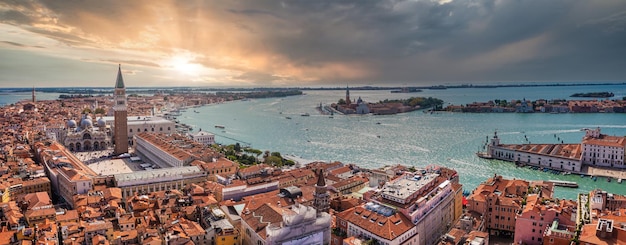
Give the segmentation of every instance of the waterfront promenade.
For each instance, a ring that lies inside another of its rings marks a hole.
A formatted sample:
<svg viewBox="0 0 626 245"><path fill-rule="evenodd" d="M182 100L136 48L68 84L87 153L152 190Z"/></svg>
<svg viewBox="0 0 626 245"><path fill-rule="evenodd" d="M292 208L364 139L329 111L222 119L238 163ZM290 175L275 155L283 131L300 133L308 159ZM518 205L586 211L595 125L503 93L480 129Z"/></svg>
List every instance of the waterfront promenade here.
<svg viewBox="0 0 626 245"><path fill-rule="evenodd" d="M582 172L587 175L594 176L610 177L616 180L621 179L626 179L626 170L621 170L605 168L602 168L590 166L584 166Z"/></svg>

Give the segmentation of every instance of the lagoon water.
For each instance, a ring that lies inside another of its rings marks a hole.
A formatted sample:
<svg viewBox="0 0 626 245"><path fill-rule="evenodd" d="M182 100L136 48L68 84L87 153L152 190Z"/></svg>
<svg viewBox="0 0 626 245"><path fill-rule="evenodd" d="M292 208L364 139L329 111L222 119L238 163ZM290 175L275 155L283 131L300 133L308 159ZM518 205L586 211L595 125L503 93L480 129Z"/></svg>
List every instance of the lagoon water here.
<svg viewBox="0 0 626 245"><path fill-rule="evenodd" d="M475 152L481 150L487 136L491 137L496 129L502 143L525 143L525 135L531 143L559 143L559 139L567 143L579 143L585 133L579 129L601 127L604 134L626 136L626 114L603 113L589 114L546 114L542 113L520 114L515 113L485 114L455 113L425 113L418 111L403 114L379 116L371 115L334 115L333 119L326 115L322 115L314 108L321 103L329 104L345 97L345 91L305 91L306 95L281 98L257 99L209 105L188 110L178 117L181 123L192 125L195 133L198 129L215 133L217 143L234 144L234 139L248 143L254 148L296 155L305 159L351 163L368 168L375 168L391 164L401 164L419 167L436 164L453 168L459 172L464 189L471 190L483 181L497 173L506 177L533 180L559 179L578 182L581 188L573 189L556 187L556 197L574 199L577 193L599 188L615 193L626 194L626 183L619 184L614 180L609 183L603 177L595 181L575 175L562 176L524 168L516 168L513 163L476 158ZM465 88L441 90L426 90L416 93L391 93L387 91L351 91L352 100L360 97L366 101L373 102L386 99L405 98L416 96L441 98L445 104L461 104L499 99L514 100L525 98L529 100L544 99L574 99L568 96L574 93L607 91L614 92L616 98L626 97L626 85L483 88ZM9 104L21 99L30 99L30 93L0 97L0 104ZM37 93L39 99L55 99L59 94ZM214 125L223 125L226 129L216 129ZM300 115L304 113L309 113L308 118Z"/></svg>
<svg viewBox="0 0 626 245"><path fill-rule="evenodd" d="M430 114L419 111L394 115L335 115L331 118L318 112L315 107L321 103L328 104L345 97L345 91L305 91L306 95L281 98L258 99L217 104L188 110L179 117L180 122L192 125L195 132L199 129L215 133L217 143L234 144L234 139L250 144L254 148L296 155L305 159L351 163L368 168L375 168L391 164L401 164L422 167L436 163L458 170L465 189L474 189L478 184L497 173L506 177L533 180L559 179L579 182L581 189L556 188L556 197L574 199L577 193L599 188L616 193L626 194L626 183L619 184L614 180L609 183L601 177L596 181L576 175L561 176L525 168L516 168L512 163L477 158L474 152L481 150L487 136L491 137L496 129L502 143L525 143L525 135L531 143L559 143L558 139L568 143L579 143L584 134L582 128L601 127L604 134L626 136L626 114L601 113L595 114L547 114L540 113L528 114L506 113L497 114L437 113ZM568 96L577 92L612 91L618 99L626 95L626 85L604 86L542 87L500 88L481 89L473 88L438 90L426 90L417 93L405 94L386 91L351 91L351 99L361 98L371 102L387 99L406 98L413 96L434 97L442 99L447 103L460 104L497 99L513 100L518 99L573 99ZM223 125L226 129L216 129L214 125ZM309 112L308 118L300 115Z"/></svg>

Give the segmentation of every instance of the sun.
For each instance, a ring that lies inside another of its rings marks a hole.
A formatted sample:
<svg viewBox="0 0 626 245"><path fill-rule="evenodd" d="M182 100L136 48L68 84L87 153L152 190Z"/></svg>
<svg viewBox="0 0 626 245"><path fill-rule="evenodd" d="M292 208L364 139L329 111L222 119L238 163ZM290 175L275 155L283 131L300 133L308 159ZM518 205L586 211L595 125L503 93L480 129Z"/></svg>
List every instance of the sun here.
<svg viewBox="0 0 626 245"><path fill-rule="evenodd" d="M167 62L169 67L183 75L190 76L199 76L202 69L202 65L195 63L192 62L194 58L189 55L179 55L173 57Z"/></svg>

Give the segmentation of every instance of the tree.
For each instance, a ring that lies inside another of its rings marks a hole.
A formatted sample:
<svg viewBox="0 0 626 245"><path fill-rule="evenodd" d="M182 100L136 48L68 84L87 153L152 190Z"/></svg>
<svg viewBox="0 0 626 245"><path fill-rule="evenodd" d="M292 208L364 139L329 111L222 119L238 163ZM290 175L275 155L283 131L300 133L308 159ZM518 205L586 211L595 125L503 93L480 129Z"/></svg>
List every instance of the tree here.
<svg viewBox="0 0 626 245"><path fill-rule="evenodd" d="M265 161L266 164L269 164L273 166L282 166L282 158L275 156L270 156L266 158Z"/></svg>
<svg viewBox="0 0 626 245"><path fill-rule="evenodd" d="M268 150L267 149L264 153L264 158L266 158L270 156L270 151Z"/></svg>
<svg viewBox="0 0 626 245"><path fill-rule="evenodd" d="M84 110L83 108L82 114L87 114L92 112L91 109L87 108L85 108Z"/></svg>
<svg viewBox="0 0 626 245"><path fill-rule="evenodd" d="M339 99L338 102L339 105L343 105L347 103L346 102L344 99Z"/></svg>
<svg viewBox="0 0 626 245"><path fill-rule="evenodd" d="M284 165L290 166L294 166L296 163L292 160L284 160L283 158L284 162L283 160Z"/></svg>
<svg viewBox="0 0 626 245"><path fill-rule="evenodd" d="M95 109L94 113L97 114L105 114L105 112L104 108L100 108L102 107Z"/></svg>

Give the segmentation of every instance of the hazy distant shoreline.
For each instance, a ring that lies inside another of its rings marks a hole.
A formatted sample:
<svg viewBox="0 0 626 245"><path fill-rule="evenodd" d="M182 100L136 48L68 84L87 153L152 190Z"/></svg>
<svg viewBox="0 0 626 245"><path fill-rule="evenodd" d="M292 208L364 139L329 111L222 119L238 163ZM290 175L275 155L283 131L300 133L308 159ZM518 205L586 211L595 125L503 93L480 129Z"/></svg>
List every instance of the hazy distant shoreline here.
<svg viewBox="0 0 626 245"><path fill-rule="evenodd" d="M395 90L404 88L425 90L432 89L434 90L462 88L490 88L513 87L555 87L578 86L599 86L622 85L626 85L626 82L607 82L603 83L567 83L517 84L471 84L449 85L410 86L350 86L349 90ZM235 92L244 91L253 91L298 90L345 90L347 87L267 87L245 88L221 88L199 87L127 87L128 93L147 94L160 93L158 92L169 93L176 92L197 93L214 92L231 91ZM53 93L86 94L109 94L114 89L107 87L35 87L36 92ZM0 92L31 92L33 88L0 88Z"/></svg>

